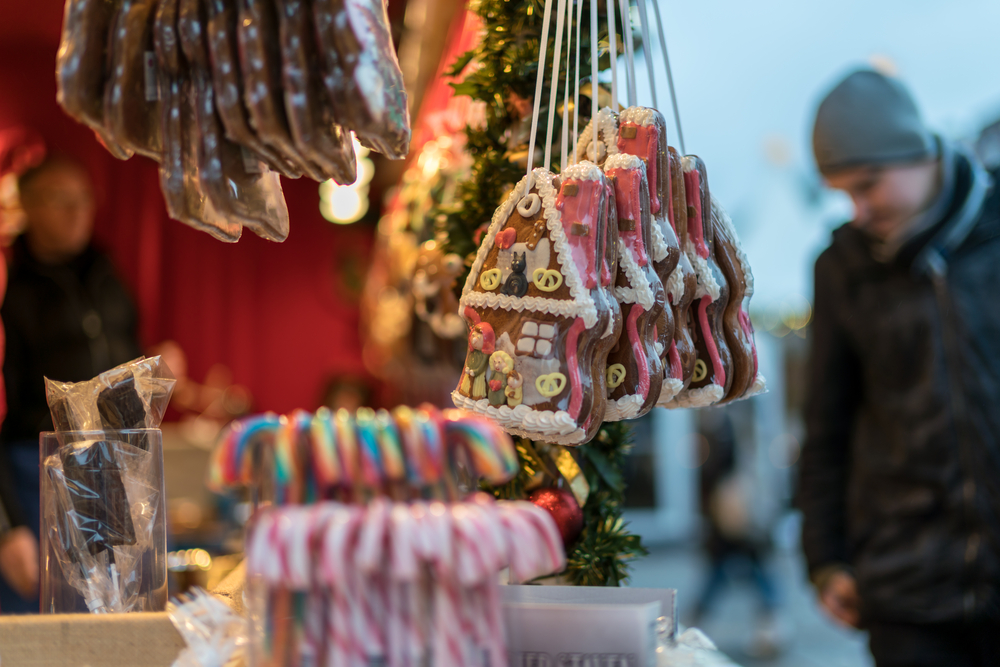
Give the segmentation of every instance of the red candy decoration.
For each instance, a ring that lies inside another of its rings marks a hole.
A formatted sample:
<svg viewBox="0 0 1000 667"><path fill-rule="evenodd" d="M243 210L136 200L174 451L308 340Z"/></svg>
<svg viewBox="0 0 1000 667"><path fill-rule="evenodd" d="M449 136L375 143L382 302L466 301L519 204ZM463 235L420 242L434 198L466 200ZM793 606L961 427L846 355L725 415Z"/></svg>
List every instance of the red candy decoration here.
<svg viewBox="0 0 1000 667"><path fill-rule="evenodd" d="M507 228L497 234L496 239L497 246L502 249L509 249L516 241L517 233L514 228Z"/></svg>
<svg viewBox="0 0 1000 667"><path fill-rule="evenodd" d="M567 549L576 541L583 529L584 519L582 510L572 493L565 489L553 488L545 488L534 491L529 495L528 500L537 506L547 510L552 516L563 540L564 545Z"/></svg>

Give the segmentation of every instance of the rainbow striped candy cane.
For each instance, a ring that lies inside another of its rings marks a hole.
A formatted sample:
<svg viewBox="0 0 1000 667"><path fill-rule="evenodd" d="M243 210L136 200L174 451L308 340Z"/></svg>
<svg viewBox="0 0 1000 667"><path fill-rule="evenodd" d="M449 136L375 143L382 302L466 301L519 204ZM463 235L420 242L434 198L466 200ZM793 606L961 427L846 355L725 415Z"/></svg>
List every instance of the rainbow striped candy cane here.
<svg viewBox="0 0 1000 667"><path fill-rule="evenodd" d="M512 441L508 435L491 421L459 410L445 410L443 414L445 436L450 449L462 447L467 454L475 472L493 485L499 485L511 479L518 471L517 455Z"/></svg>
<svg viewBox="0 0 1000 667"><path fill-rule="evenodd" d="M316 411L311 423L312 457L314 473L321 495L326 496L332 488L341 483L343 471L338 457L336 431L332 421L332 414L330 410L324 407Z"/></svg>

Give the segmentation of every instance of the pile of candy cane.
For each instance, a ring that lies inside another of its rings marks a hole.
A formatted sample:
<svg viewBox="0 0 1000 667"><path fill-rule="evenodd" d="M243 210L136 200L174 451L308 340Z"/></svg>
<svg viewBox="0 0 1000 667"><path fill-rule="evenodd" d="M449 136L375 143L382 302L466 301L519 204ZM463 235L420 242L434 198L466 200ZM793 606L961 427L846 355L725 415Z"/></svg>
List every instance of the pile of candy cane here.
<svg viewBox="0 0 1000 667"><path fill-rule="evenodd" d="M313 502L324 499L363 501L383 494L397 499L434 497L457 500L456 470L461 464L492 484L501 484L517 474L517 454L509 437L493 423L458 409L441 410L427 405L418 408L398 407L391 411L362 408L353 414L343 409L334 413L322 408L314 414L299 410L286 417L270 413L234 422L224 433L214 453L209 472L209 486L217 491L236 486L264 486L273 489L275 503Z"/></svg>
<svg viewBox="0 0 1000 667"><path fill-rule="evenodd" d="M457 667L500 666L507 665L497 573L508 565L515 580L524 581L562 569L565 563L561 539L549 513L528 502L498 502L480 492L461 503L426 502L400 503L380 498L365 506L328 502L310 506L286 506L265 511L256 522L247 543L248 575L261 577L251 599L261 621L252 638L257 664L310 665L365 667L372 665Z"/></svg>
<svg viewBox="0 0 1000 667"><path fill-rule="evenodd" d="M523 582L564 569L565 556L558 528L548 512L528 502L498 502L482 492L458 498L457 466L461 463L474 474L498 485L516 474L516 454L510 438L490 421L459 411L421 407L379 411L296 413L286 418L269 414L232 425L214 455L210 478L214 487L272 483L277 504L255 513L247 539L247 569L251 584L252 652L256 665L315 665L333 667L367 667L381 663L393 667L499 667L507 664L499 589L499 571L509 567L511 580Z"/></svg>

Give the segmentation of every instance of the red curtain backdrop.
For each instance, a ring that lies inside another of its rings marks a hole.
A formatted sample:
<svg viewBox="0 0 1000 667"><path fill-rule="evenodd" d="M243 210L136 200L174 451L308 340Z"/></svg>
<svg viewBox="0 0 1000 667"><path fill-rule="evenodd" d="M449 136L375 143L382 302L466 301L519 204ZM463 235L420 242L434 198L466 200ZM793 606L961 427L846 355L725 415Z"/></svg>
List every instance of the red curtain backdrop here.
<svg viewBox="0 0 1000 667"><path fill-rule="evenodd" d="M55 58L62 15L62 0L0 0L0 129L27 125L42 135L50 152L67 154L81 161L92 175L99 203L95 242L112 256L124 280L130 285L140 309L142 342L149 345L171 338L179 343L188 355L190 375L200 381L215 362L230 367L235 381L249 387L254 395L254 409L287 412L297 407L315 408L328 377L341 374L364 375L358 329L358 299L373 239L370 226L334 226L319 215L317 184L307 179L283 181L291 222L291 235L282 245L263 241L247 231L238 245L225 244L167 217L154 162L137 156L126 162L115 160L98 143L91 132L65 115L55 102Z"/></svg>

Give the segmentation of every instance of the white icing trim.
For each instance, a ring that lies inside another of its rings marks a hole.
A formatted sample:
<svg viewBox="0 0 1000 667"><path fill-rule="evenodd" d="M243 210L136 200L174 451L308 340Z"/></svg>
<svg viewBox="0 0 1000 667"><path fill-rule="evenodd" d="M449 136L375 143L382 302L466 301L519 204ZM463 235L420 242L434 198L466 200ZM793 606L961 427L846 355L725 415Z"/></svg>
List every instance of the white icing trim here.
<svg viewBox="0 0 1000 667"><path fill-rule="evenodd" d="M721 288L716 279L708 264L707 259L703 258L698 254L692 241L689 240L685 247L685 252L693 267L698 281L695 296L696 300L706 295L711 297L712 303L720 298L721 292Z"/></svg>
<svg viewBox="0 0 1000 667"><path fill-rule="evenodd" d="M605 162L604 167L605 173L613 169L642 169L644 179L645 177L645 163L640 157L625 153L617 153L609 156Z"/></svg>
<svg viewBox="0 0 1000 667"><path fill-rule="evenodd" d="M651 126L655 124L655 116L656 112L654 109L640 106L635 106L627 108L620 113L620 123L630 122L642 126ZM664 136L663 141L667 140Z"/></svg>
<svg viewBox="0 0 1000 667"><path fill-rule="evenodd" d="M586 436L586 433L583 428L578 428L574 431L566 435L546 435L540 438L538 435L515 428L510 428L506 430L512 435L537 440L541 440L549 444L568 445L576 445L581 444Z"/></svg>
<svg viewBox="0 0 1000 667"><path fill-rule="evenodd" d="M657 262L663 261L667 256L669 251L669 247L660 225L655 220L652 226L651 245L653 260Z"/></svg>
<svg viewBox="0 0 1000 667"><path fill-rule="evenodd" d="M542 439L561 436L569 436L580 430L578 423L565 411L544 411L536 410L522 403L514 408L504 405L497 407L490 405L489 400L485 398L477 400L462 395L457 390L452 392L452 400L456 407L474 412L488 417L510 433L536 439Z"/></svg>
<svg viewBox="0 0 1000 667"><path fill-rule="evenodd" d="M603 174L600 167L589 161L582 161L564 169L561 173L561 177L565 179L571 179L597 181L600 180Z"/></svg>
<svg viewBox="0 0 1000 667"><path fill-rule="evenodd" d="M715 404L723 398L724 394L723 386L715 384L711 384L697 389L690 389L677 395L674 399L662 406L669 409L706 407Z"/></svg>
<svg viewBox="0 0 1000 667"><path fill-rule="evenodd" d="M689 173L696 170L696 165L695 156L683 156L681 159L682 168L682 172Z"/></svg>
<svg viewBox="0 0 1000 667"><path fill-rule="evenodd" d="M615 400L608 400L604 421L620 421L635 418L638 414L645 400L639 395L635 394L631 394Z"/></svg>
<svg viewBox="0 0 1000 667"><path fill-rule="evenodd" d="M654 342L654 349L657 356L660 357L662 356L665 349L664 343L658 340Z"/></svg>
<svg viewBox="0 0 1000 667"><path fill-rule="evenodd" d="M683 298L685 285L684 280L685 271L682 263L687 261L690 272L690 264L683 252L677 266L670 275L665 285L666 294L672 304L675 305L679 304Z"/></svg>
<svg viewBox="0 0 1000 667"><path fill-rule="evenodd" d="M461 308L474 307L520 311L532 310L570 318L581 317L588 328L594 327L598 320L597 308L590 290L586 289L576 265L562 226L560 213L555 204L556 193L552 183L553 174L542 168L536 168L532 174L536 187L542 199L544 216L550 240L556 253L559 266L572 300L564 300L541 297L515 297L493 292L476 292L475 287L478 282L482 268L499 232L511 216L513 208L524 197L528 176L523 177L508 197L496 210L491 224L476 257L466 282L460 302Z"/></svg>
<svg viewBox="0 0 1000 667"><path fill-rule="evenodd" d="M683 388L683 381L675 378L665 378L662 384L661 392L657 402L657 407L665 407L673 400Z"/></svg>
<svg viewBox="0 0 1000 667"><path fill-rule="evenodd" d="M768 391L765 377L758 373L751 387L741 396L736 400L742 400L750 398L754 396L762 394Z"/></svg>
<svg viewBox="0 0 1000 667"><path fill-rule="evenodd" d="M615 286L614 291L617 300L621 303L634 303L638 304L648 311L652 310L655 300L650 282L646 277L626 246L623 239L619 238L618 257L619 268L624 271L630 286L624 288Z"/></svg>
<svg viewBox="0 0 1000 667"><path fill-rule="evenodd" d="M604 107L597 113L598 131L598 141L605 145L607 156L619 153L617 145L619 122L613 111L608 107ZM586 150L589 145L594 119L593 116L579 135L577 140L577 144L574 148L576 155L580 158L587 157Z"/></svg>
<svg viewBox="0 0 1000 667"><path fill-rule="evenodd" d="M730 216L716 198L712 196L711 203L713 213L719 221L722 228L722 233L726 239L736 250L737 257L746 285L745 298L751 298L754 292L754 280L748 258L736 232L735 227Z"/></svg>

